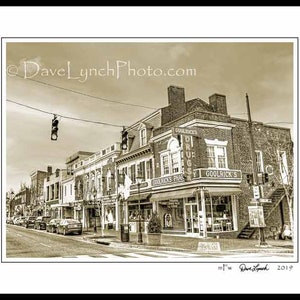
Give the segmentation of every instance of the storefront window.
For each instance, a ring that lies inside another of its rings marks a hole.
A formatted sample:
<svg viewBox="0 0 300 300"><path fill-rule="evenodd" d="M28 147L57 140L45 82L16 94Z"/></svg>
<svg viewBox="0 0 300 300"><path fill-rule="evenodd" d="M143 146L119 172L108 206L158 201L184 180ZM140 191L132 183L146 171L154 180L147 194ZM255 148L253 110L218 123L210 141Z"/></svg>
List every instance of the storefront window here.
<svg viewBox="0 0 300 300"><path fill-rule="evenodd" d="M214 196L210 197L206 197L205 201L206 209L206 221L207 231L214 232L219 232L230 231L234 230L233 205L231 196Z"/></svg>

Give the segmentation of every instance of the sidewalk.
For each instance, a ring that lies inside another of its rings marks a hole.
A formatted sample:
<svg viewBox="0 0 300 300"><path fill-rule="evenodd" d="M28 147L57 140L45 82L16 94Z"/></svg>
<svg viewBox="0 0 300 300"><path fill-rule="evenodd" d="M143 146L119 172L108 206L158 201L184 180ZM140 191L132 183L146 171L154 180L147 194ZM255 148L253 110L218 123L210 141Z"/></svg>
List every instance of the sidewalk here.
<svg viewBox="0 0 300 300"><path fill-rule="evenodd" d="M212 238L204 239L185 236L187 235L182 235L162 234L162 244L159 246L151 246L146 244L146 234L143 232L143 244L137 244L137 233L130 233L129 242L122 242L120 236L120 232L113 230L103 230L103 237L101 234L101 230L97 228L97 233L94 233L93 229L89 229L89 231L83 231L83 239L112 247L148 249L178 251L197 252L198 244L202 242L219 242L221 252L235 253L233 252L246 253L269 252L274 253L293 253L293 241L289 240L266 240L268 246L258 246L260 241L252 239L220 239Z"/></svg>

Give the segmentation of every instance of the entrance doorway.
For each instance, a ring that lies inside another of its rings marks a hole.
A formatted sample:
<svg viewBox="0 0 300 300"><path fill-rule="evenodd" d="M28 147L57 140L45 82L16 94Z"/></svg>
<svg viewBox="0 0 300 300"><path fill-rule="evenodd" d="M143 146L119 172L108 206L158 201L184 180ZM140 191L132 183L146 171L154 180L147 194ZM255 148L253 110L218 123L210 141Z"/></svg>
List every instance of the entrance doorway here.
<svg viewBox="0 0 300 300"><path fill-rule="evenodd" d="M199 220L197 203L186 203L185 206L185 224L186 232L188 235L195 236L199 236Z"/></svg>

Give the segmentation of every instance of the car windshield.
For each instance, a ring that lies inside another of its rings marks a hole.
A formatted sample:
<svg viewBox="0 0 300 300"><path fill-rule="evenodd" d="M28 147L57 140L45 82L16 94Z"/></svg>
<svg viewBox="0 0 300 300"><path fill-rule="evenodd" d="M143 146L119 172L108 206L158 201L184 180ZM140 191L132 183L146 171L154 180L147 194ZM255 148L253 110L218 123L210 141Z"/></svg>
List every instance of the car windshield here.
<svg viewBox="0 0 300 300"><path fill-rule="evenodd" d="M66 220L68 224L79 224L80 222L80 221L73 219L68 219Z"/></svg>

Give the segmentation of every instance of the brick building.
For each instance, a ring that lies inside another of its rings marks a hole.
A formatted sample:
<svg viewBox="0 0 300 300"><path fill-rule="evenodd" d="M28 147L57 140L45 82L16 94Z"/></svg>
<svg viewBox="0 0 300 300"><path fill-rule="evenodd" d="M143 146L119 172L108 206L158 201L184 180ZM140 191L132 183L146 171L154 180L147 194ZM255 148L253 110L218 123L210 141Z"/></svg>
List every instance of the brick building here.
<svg viewBox="0 0 300 300"><path fill-rule="evenodd" d="M15 194L13 198L12 198L10 210L11 210L11 216L26 216L30 215L30 211L29 211L28 207L30 204L30 189L27 187L22 185L19 192Z"/></svg>
<svg viewBox="0 0 300 300"><path fill-rule="evenodd" d="M253 206L253 191L246 179L253 173L250 147L249 124L247 120L233 118L228 115L225 95L215 94L210 96L208 103L198 98L186 101L183 88L171 86L168 89L168 105L136 123L128 128L128 149L116 160L118 172L127 174L131 179L130 195L125 203L126 219L130 223L140 207L144 227L148 216L153 209L158 212L165 232L180 233L195 236L249 237L254 236L255 230L249 226L248 206ZM283 225L290 222L285 193L292 177L292 143L289 129L265 125L258 122L253 122L253 133L255 144L256 162L259 179L260 198L267 199L263 204L266 223L265 235L271 235L275 230L280 231ZM142 182L137 185L136 177L142 177Z"/></svg>
<svg viewBox="0 0 300 300"><path fill-rule="evenodd" d="M42 207L45 199L44 198L44 181L47 175L47 171L35 170L30 175L31 180L30 193L30 208L29 206L30 211L30 215L34 215L36 216L41 215L43 211Z"/></svg>

